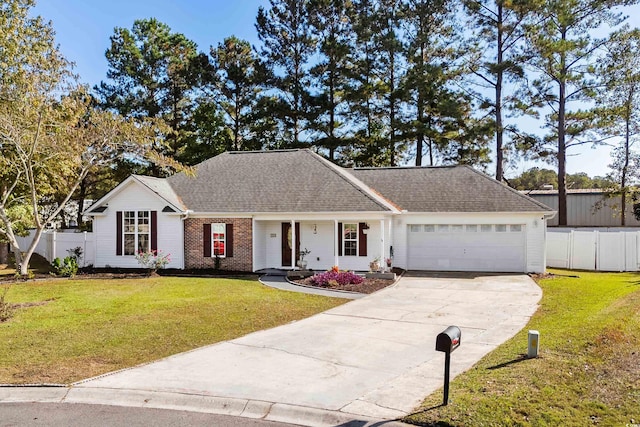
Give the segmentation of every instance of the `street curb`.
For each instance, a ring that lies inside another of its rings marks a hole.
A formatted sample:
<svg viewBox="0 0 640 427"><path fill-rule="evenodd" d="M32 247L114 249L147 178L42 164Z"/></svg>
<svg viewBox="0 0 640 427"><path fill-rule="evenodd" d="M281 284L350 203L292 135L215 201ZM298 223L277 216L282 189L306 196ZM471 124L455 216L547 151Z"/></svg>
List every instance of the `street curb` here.
<svg viewBox="0 0 640 427"><path fill-rule="evenodd" d="M80 387L21 387L17 388L0 388L0 404L5 403L46 403L87 404L175 410L233 416L293 424L312 427L350 426L365 427L383 426L388 427L405 427L409 425L398 421L375 419L338 411L262 401L187 393L140 390L132 390Z"/></svg>

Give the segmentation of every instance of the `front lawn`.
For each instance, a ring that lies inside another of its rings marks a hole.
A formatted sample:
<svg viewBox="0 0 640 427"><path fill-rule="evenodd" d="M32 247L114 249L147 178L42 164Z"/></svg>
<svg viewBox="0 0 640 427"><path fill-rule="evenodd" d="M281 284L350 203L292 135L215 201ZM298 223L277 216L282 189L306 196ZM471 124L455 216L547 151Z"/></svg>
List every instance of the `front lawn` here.
<svg viewBox="0 0 640 427"><path fill-rule="evenodd" d="M540 279L539 283L544 292L540 308L523 331L484 358L470 370L456 378L451 384L449 405L441 408L442 396L441 390L428 397L416 414L404 420L418 425L467 426L583 426L588 425L619 426L640 424L640 275L633 273L599 273L562 271L554 270L556 277ZM540 331L540 357L536 359L524 359L529 328ZM464 352L464 335L461 347L452 354L452 365L458 353Z"/></svg>
<svg viewBox="0 0 640 427"><path fill-rule="evenodd" d="M12 284L7 294L7 301L22 306L8 322L0 323L0 383L24 384L29 383L67 383L147 362L201 346L235 338L254 331L274 327L318 313L345 302L345 300L275 290L265 287L254 279L246 279L153 277L140 279L100 280L56 280Z"/></svg>

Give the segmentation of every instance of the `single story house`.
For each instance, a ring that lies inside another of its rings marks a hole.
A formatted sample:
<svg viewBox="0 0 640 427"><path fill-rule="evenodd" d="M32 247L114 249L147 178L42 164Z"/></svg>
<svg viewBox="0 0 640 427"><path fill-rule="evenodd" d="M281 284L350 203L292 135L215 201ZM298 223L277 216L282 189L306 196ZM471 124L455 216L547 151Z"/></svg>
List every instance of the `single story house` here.
<svg viewBox="0 0 640 427"><path fill-rule="evenodd" d="M412 270L513 272L545 272L545 239L546 221L555 214L550 208L467 166L363 168L347 169L334 164L308 149L253 152L227 152L196 165L195 178L182 173L163 179L132 175L91 206L85 213L93 218L96 247L95 267L139 267L134 253L151 249L170 254L169 268L190 269L218 268L239 271L257 271L267 268L295 269L300 250L308 249L308 269L321 270L337 267L365 272L373 259L391 258L394 266Z"/></svg>
<svg viewBox="0 0 640 427"><path fill-rule="evenodd" d="M608 196L606 189L568 189L567 194L567 227L621 227L621 196ZM555 210L558 210L558 190L525 190L523 193ZM634 216L632 202L628 202L626 206L625 227L640 227L640 222ZM558 220L556 216L548 222L548 226L558 226Z"/></svg>

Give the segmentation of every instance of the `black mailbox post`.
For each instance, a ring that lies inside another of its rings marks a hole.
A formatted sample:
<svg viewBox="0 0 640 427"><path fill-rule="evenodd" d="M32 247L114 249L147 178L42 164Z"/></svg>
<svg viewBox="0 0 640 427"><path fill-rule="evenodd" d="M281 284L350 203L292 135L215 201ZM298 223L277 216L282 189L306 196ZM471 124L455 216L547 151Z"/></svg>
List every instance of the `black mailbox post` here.
<svg viewBox="0 0 640 427"><path fill-rule="evenodd" d="M456 326L450 326L439 334L436 339L436 351L440 351L445 353L444 384L444 389L443 406L448 405L450 370L450 354L461 345L461 330Z"/></svg>

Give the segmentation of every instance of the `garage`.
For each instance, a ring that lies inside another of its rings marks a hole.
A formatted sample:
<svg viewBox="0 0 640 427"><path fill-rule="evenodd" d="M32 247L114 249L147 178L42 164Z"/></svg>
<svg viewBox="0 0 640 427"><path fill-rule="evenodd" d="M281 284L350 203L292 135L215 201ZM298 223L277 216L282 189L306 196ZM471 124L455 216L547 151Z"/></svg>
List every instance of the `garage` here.
<svg viewBox="0 0 640 427"><path fill-rule="evenodd" d="M409 224L408 229L408 266L409 270L508 272L526 272L525 235L525 225L521 224Z"/></svg>

